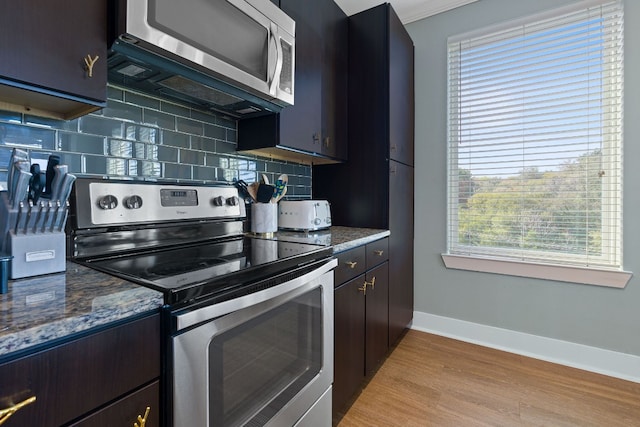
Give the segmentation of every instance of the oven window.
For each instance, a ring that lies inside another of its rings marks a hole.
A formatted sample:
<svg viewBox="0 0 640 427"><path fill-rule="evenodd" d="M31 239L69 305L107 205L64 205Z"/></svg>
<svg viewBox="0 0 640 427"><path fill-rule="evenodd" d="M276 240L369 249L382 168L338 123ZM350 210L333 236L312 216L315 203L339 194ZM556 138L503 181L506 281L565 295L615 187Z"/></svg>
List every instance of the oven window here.
<svg viewBox="0 0 640 427"><path fill-rule="evenodd" d="M209 345L209 365L210 415L209 426L237 426L242 425L263 426L320 372L322 365L322 295L320 287L309 292L215 337Z"/></svg>

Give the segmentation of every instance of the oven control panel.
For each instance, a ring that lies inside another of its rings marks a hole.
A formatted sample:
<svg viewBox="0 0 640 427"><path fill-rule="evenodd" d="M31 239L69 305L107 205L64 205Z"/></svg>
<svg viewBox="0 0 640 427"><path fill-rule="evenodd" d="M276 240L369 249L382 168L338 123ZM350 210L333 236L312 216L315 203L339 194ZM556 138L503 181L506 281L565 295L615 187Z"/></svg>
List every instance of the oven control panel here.
<svg viewBox="0 0 640 427"><path fill-rule="evenodd" d="M152 183L138 183L133 181L77 180L75 191L75 198L78 228L87 228L101 226L134 224L156 222L218 218L245 218L244 204L240 202L237 188L230 186L200 186Z"/></svg>

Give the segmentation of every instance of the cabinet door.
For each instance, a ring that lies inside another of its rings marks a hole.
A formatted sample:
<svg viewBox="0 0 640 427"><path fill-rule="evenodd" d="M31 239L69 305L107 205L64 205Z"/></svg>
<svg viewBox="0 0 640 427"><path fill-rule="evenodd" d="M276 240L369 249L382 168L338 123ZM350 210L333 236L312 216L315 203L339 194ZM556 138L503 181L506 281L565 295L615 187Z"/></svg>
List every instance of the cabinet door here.
<svg viewBox="0 0 640 427"><path fill-rule="evenodd" d="M389 104L389 154L391 159L412 166L414 165L414 53L413 42L392 7L388 7L389 19Z"/></svg>
<svg viewBox="0 0 640 427"><path fill-rule="evenodd" d="M391 161L389 175L390 196L389 201L389 227L390 231L389 242L389 267L390 271L389 296L389 345L394 344L411 321L413 314L413 266L414 219L413 215L414 205L414 183L413 168L397 162Z"/></svg>
<svg viewBox="0 0 640 427"><path fill-rule="evenodd" d="M386 262L367 272L366 275L367 289L366 294L366 309L365 322L366 336L365 340L366 344L365 357L365 375L372 373L378 365L385 358L388 348L388 330L389 326L388 303L388 292L389 272L388 263Z"/></svg>
<svg viewBox="0 0 640 427"><path fill-rule="evenodd" d="M322 154L343 160L347 159L347 100L348 38L348 18L340 8L333 0L323 2L323 17L324 25L323 32L324 50L322 78L322 109L321 148Z"/></svg>
<svg viewBox="0 0 640 427"><path fill-rule="evenodd" d="M12 361L0 365L0 409L5 409L32 396L36 397L35 401L16 412L6 423L5 427L22 426L55 427L63 425L158 378L160 374L160 315L155 315L130 322Z"/></svg>
<svg viewBox="0 0 640 427"><path fill-rule="evenodd" d="M60 0L53 2L45 2L34 0L22 0L5 7L0 17L0 76L14 81L37 86L97 101L104 101L106 96L107 66L106 68L107 33L106 0L93 1L79 0ZM88 55L92 58L98 58L93 67L91 78L88 74L84 60Z"/></svg>
<svg viewBox="0 0 640 427"><path fill-rule="evenodd" d="M153 383L115 402L87 417L77 422L70 425L70 427L131 426L135 426L156 427L160 426L160 390L159 381L154 381ZM144 420L144 425L137 418L140 417Z"/></svg>
<svg viewBox="0 0 640 427"><path fill-rule="evenodd" d="M360 386L364 378L365 325L365 296L361 289L364 282L364 274L334 289L334 372L333 395L333 408L334 414L342 410L350 399Z"/></svg>
<svg viewBox="0 0 640 427"><path fill-rule="evenodd" d="M294 105L283 109L280 115L280 145L315 153L321 153L320 135L321 129L321 118L322 80L321 76L322 64L321 9L319 1L304 2L297 0L281 0L281 9L296 21L295 91Z"/></svg>

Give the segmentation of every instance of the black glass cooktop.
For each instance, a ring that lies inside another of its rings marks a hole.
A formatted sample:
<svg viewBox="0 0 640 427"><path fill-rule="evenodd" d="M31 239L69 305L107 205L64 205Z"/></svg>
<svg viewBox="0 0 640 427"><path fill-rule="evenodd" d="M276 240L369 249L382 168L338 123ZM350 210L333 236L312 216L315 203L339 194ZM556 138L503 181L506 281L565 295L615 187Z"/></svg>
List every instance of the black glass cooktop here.
<svg viewBox="0 0 640 427"><path fill-rule="evenodd" d="M327 246L250 237L242 237L226 241L203 243L112 258L91 260L86 262L91 267L150 287L165 293L165 302L169 304L183 303L200 298L219 296L282 275L331 256L332 250Z"/></svg>

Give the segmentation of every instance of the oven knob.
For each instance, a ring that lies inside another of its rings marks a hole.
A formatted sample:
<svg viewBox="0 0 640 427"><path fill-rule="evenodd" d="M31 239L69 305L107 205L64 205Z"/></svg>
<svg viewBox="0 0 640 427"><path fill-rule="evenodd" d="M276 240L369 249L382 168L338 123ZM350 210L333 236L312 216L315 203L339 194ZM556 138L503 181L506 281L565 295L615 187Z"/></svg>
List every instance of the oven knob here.
<svg viewBox="0 0 640 427"><path fill-rule="evenodd" d="M139 195L134 195L129 197L124 200L124 206L129 209L139 209L142 205L142 199Z"/></svg>
<svg viewBox="0 0 640 427"><path fill-rule="evenodd" d="M223 206L225 203L225 198L222 196L218 196L212 199L212 204L215 206Z"/></svg>
<svg viewBox="0 0 640 427"><path fill-rule="evenodd" d="M226 200L226 204L230 206L236 206L239 204L239 200L238 197L234 196L232 196Z"/></svg>
<svg viewBox="0 0 640 427"><path fill-rule="evenodd" d="M118 203L117 199L115 196L111 195L107 195L100 198L98 204L101 209L108 210L114 209L117 207Z"/></svg>

